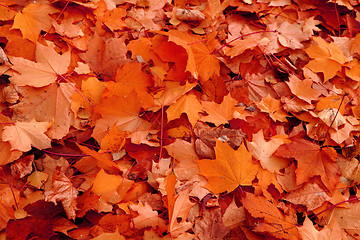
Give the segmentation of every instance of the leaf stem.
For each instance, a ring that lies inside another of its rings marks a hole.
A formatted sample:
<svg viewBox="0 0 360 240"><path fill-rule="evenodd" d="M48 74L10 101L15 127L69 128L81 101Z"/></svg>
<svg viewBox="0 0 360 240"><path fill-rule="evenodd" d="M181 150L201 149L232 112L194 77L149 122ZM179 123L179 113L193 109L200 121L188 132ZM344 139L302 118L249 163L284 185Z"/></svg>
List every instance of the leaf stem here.
<svg viewBox="0 0 360 240"><path fill-rule="evenodd" d="M219 52L219 51L233 42L237 40L245 37L248 36L261 33L271 32L276 33L276 31L274 30L265 30L261 31L253 32L251 33L242 35L232 40L218 49L217 50L213 50L215 51L211 54L215 54Z"/></svg>

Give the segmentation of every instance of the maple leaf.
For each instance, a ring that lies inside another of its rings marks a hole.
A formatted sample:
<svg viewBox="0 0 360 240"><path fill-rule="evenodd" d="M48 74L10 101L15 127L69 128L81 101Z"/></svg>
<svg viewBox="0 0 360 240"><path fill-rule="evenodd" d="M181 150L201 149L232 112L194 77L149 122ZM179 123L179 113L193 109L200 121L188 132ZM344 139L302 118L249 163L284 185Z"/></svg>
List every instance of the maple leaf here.
<svg viewBox="0 0 360 240"><path fill-rule="evenodd" d="M190 122L194 127L197 121L200 117L198 113L202 111L202 106L200 102L199 102L194 94L183 95L180 99L178 99L176 103L171 105L167 110L166 113L167 111L168 120L170 121L174 119L179 118L182 113L186 113Z"/></svg>
<svg viewBox="0 0 360 240"><path fill-rule="evenodd" d="M337 156L336 151L332 148L321 148L316 144L310 142L304 139L297 137L289 139L293 142L282 145L278 148L275 155L288 158L295 158L298 162L298 166L296 170L296 184L299 185L307 181L314 176L320 176L321 180L328 189L332 192L336 186L337 182L340 181L338 171L339 167L336 163Z"/></svg>
<svg viewBox="0 0 360 240"><path fill-rule="evenodd" d="M301 25L296 23L290 24L290 23L286 21L282 23L277 31L279 32L278 37L279 42L285 47L288 47L292 49L299 49L304 47L302 43L300 42L305 41L309 39L310 38L303 33Z"/></svg>
<svg viewBox="0 0 360 240"><path fill-rule="evenodd" d="M241 200L246 210L255 218L261 218L265 220L262 222L258 222L254 231L267 233L275 237L285 239L294 240L298 239L298 231L296 226L297 222L295 214L286 215L279 210L276 205L267 200L266 198L249 193L246 193L246 197Z"/></svg>
<svg viewBox="0 0 360 240"><path fill-rule="evenodd" d="M12 57L10 58L13 65L13 69L21 74L15 74L11 79L12 83L18 86L24 86L43 87L55 82L58 79L59 75L63 75L67 72L70 61L70 51L63 53L65 54L59 55L53 48L49 46L45 46L37 42L36 45L36 53L35 51L36 62L31 61L20 57Z"/></svg>
<svg viewBox="0 0 360 240"><path fill-rule="evenodd" d="M152 210L152 208L146 201L144 205L140 203L137 205L130 205L130 208L134 211L136 211L139 215L133 219L134 224L137 229L139 229L150 226L154 228L159 227L160 230L166 230L165 223L164 219L159 218L157 211Z"/></svg>
<svg viewBox="0 0 360 240"><path fill-rule="evenodd" d="M166 146L165 147L169 154L171 156L175 159L176 163L174 170L175 174L179 180L182 180L189 179L199 173L199 168L195 161L199 159L199 158L196 153L194 148L194 144L188 142L183 140L177 139L176 140L176 141Z"/></svg>
<svg viewBox="0 0 360 240"><path fill-rule="evenodd" d="M169 214L169 219L170 221L173 217L174 208L175 200L175 187L177 180L177 179L172 170L170 173L170 174L167 175L165 179L166 184L165 187L167 198L167 206Z"/></svg>
<svg viewBox="0 0 360 240"><path fill-rule="evenodd" d="M152 106L153 100L147 90L153 86L153 81L149 75L142 71L142 64L138 63L130 62L118 68L115 78L116 83L112 85L108 85L108 89L112 91L116 95L120 96L123 95L127 95L134 91L137 93L140 99L141 105L145 108Z"/></svg>
<svg viewBox="0 0 360 240"><path fill-rule="evenodd" d="M50 14L58 12L58 10L45 3L32 3L28 5L22 10L15 15L14 22L12 29L20 29L23 35L23 37L35 43L37 40L42 29L44 31L49 31L52 26L52 18L48 15Z"/></svg>
<svg viewBox="0 0 360 240"><path fill-rule="evenodd" d="M94 13L100 21L101 21L112 31L120 30L127 26L123 20L121 19L126 16L127 12L125 8L116 8L116 4L112 0L106 0L108 1L98 1L97 3L97 7L94 11ZM110 5L109 3L111 1Z"/></svg>
<svg viewBox="0 0 360 240"><path fill-rule="evenodd" d="M345 118L338 112L338 109L334 108L327 108L318 113L318 117L328 126L335 129L336 130L346 122Z"/></svg>
<svg viewBox="0 0 360 240"><path fill-rule="evenodd" d="M15 219L15 215L14 209L17 205L20 199L19 190L15 188L9 188L11 187L7 184L0 184L0 201L1 199L0 208L0 228L1 230L5 228L7 223L10 219Z"/></svg>
<svg viewBox="0 0 360 240"><path fill-rule="evenodd" d="M162 40L158 38L159 37L155 38L150 39L150 38L141 37L132 41L127 45L128 49L132 52L132 58L135 59L143 59L140 62L144 61L147 62L151 60L153 61L155 66L159 66L165 70L169 69L168 63L164 62L163 61L160 56L162 55L157 51L163 51L165 50L161 49L158 49L153 47L157 41L162 41ZM183 57L187 60L187 55ZM168 40L164 38L163 42ZM156 51L158 52L156 54L155 51ZM185 69L185 65L183 68ZM177 46L176 44L173 45Z"/></svg>
<svg viewBox="0 0 360 240"><path fill-rule="evenodd" d="M34 235L39 238L49 239L55 234L53 230L53 226L52 222L48 219L46 219L35 217L30 216L22 219L19 219L15 221L9 223L6 229L6 239L27 239L29 235L30 236L34 236Z"/></svg>
<svg viewBox="0 0 360 240"><path fill-rule="evenodd" d="M272 137L270 141L265 141L262 128L260 131L253 135L253 142L247 142L247 145L252 154L256 159L260 161L261 166L265 169L269 170L271 172L277 172L281 169L287 166L288 161L281 159L279 159L272 157L273 154L279 146L285 143L288 143L289 141L285 135L277 135Z"/></svg>
<svg viewBox="0 0 360 240"><path fill-rule="evenodd" d="M11 150L15 149L21 151L25 152L31 150L32 145L33 146L39 149L45 149L51 147L51 140L45 133L51 124L47 122L37 122L34 120L27 122L17 122L9 126L5 126L2 135L2 141L8 141L11 145Z"/></svg>
<svg viewBox="0 0 360 240"><path fill-rule="evenodd" d="M133 181L124 178L118 175L107 174L102 168L97 174L93 183L92 190L94 193L101 197L104 201L112 203L117 203L121 201L125 196L126 192L133 186Z"/></svg>
<svg viewBox="0 0 360 240"><path fill-rule="evenodd" d="M230 94L226 95L224 99L221 104L219 104L212 102L202 102L203 109L208 113L208 115L201 118L200 120L206 122L211 122L218 126L218 125L228 123L228 120L232 120L235 109L235 105L237 104L237 101L230 96Z"/></svg>
<svg viewBox="0 0 360 240"><path fill-rule="evenodd" d="M10 143L1 141L0 144L0 165L2 166L12 162L17 159L22 155L22 152L17 150L11 150L11 145Z"/></svg>
<svg viewBox="0 0 360 240"><path fill-rule="evenodd" d="M217 207L212 207L214 208L205 208L202 215L196 218L195 220L195 224L193 230L197 236L201 239L224 239L225 236L227 232L223 222L222 220L222 216L221 209Z"/></svg>
<svg viewBox="0 0 360 240"><path fill-rule="evenodd" d="M325 228L320 231L316 230L311 220L307 217L306 217L302 227L298 227L299 235L305 240L313 240L330 239L331 229L327 228Z"/></svg>
<svg viewBox="0 0 360 240"><path fill-rule="evenodd" d="M170 233L175 237L176 237L183 233L192 227L193 223L186 221L192 206L195 205L189 199L189 189L187 189L187 190L179 192L175 200L172 213L169 224Z"/></svg>
<svg viewBox="0 0 360 240"><path fill-rule="evenodd" d="M270 116L275 122L278 121L284 122L288 120L286 118L287 114L282 108L280 100L275 99L273 98L269 95L268 95L264 98L262 98L261 102L257 103L258 108L262 111L265 112L269 113Z"/></svg>
<svg viewBox="0 0 360 240"><path fill-rule="evenodd" d="M318 97L320 93L316 90L312 88L313 82L312 80L308 79L301 80L297 77L294 75L290 75L289 80L291 81L287 82L287 83L292 93L296 95L299 98L305 101L310 104L312 100L316 100Z"/></svg>
<svg viewBox="0 0 360 240"><path fill-rule="evenodd" d="M29 155L19 159L13 163L10 165L11 173L15 178L22 178L27 175L31 173L33 169L32 167L34 159L34 157L33 155Z"/></svg>
<svg viewBox="0 0 360 240"><path fill-rule="evenodd" d="M243 206L239 207L238 208L235 202L235 198L234 200L233 198L230 204L227 208L223 216L223 222L226 227L234 227L246 219L245 214L245 209Z"/></svg>
<svg viewBox="0 0 360 240"><path fill-rule="evenodd" d="M89 47L85 53L80 53L79 55L96 73L100 73L112 77L115 73L118 67L130 61L126 57L126 53L127 49L124 42L124 38L111 38L104 41L99 35L95 32L94 36L87 42Z"/></svg>
<svg viewBox="0 0 360 240"><path fill-rule="evenodd" d="M125 240L126 238L117 231L119 230L117 230L113 233L103 233L100 235L91 239L95 240Z"/></svg>
<svg viewBox="0 0 360 240"><path fill-rule="evenodd" d="M203 43L201 38L195 35L191 35L181 31L175 30L171 30L168 32L160 32L169 37L169 41L171 41L183 47L187 51L188 55L188 59L186 69L191 73L194 78L198 78L203 82L204 82L214 75L219 75L220 69L219 60L211 53L215 48L217 44L216 40L214 39L216 32L208 37L206 44Z"/></svg>
<svg viewBox="0 0 360 240"><path fill-rule="evenodd" d="M324 202L326 202L330 201L331 197L330 197L326 194L325 190L321 189L318 184L314 183L306 183L304 186L294 191L292 191L285 196L284 200L297 204L305 205L306 206L308 211L312 211L317 208L321 206Z"/></svg>
<svg viewBox="0 0 360 240"><path fill-rule="evenodd" d="M51 139L62 139L69 131L69 129L73 122L74 115L70 108L71 102L71 96L75 93L74 85L67 83L61 83L57 84L50 84L50 85L39 89L30 87L22 87L17 90L23 97L19 103L15 104L12 108L14 112L13 121L27 121L34 119L39 122L54 122L52 124L46 133Z"/></svg>
<svg viewBox="0 0 360 240"><path fill-rule="evenodd" d="M218 194L226 191L231 192L240 185L251 185L252 181L255 177L257 173L259 166L252 161L251 155L245 148L244 144L241 145L238 150L232 149L228 144L217 141L215 149L216 156L216 160L204 160L206 159L196 161L200 168L200 174L206 177L208 181L208 185L204 186L215 194Z"/></svg>
<svg viewBox="0 0 360 240"><path fill-rule="evenodd" d="M57 168L54 172L52 178L52 185L51 189L45 192L45 200L48 201L54 202L56 204L57 201L61 201L62 204L66 213L67 217L74 220L76 216L75 212L76 208L76 200L78 192L70 180L60 169L61 168Z"/></svg>
<svg viewBox="0 0 360 240"><path fill-rule="evenodd" d="M102 154L86 147L85 146L77 145L82 152L93 157L96 161L95 164L100 168L102 168L111 172L119 173L120 169L118 165L110 159L112 158L108 155L106 154Z"/></svg>
<svg viewBox="0 0 360 240"><path fill-rule="evenodd" d="M43 184L47 181L48 177L48 174L38 171L34 171L27 179L30 185L38 189L39 189L45 185Z"/></svg>
<svg viewBox="0 0 360 240"><path fill-rule="evenodd" d="M313 37L314 43L318 45L312 45L305 50L308 55L313 59L306 66L310 69L315 72L322 72L324 75L324 82L325 82L334 77L337 73L337 72L341 70L342 65L346 63L347 61L346 57L343 54L339 47L334 43L329 43L319 37Z"/></svg>
<svg viewBox="0 0 360 240"><path fill-rule="evenodd" d="M359 224L359 220L357 217L360 211L360 206L359 202L349 202L347 206L347 208L339 207L334 208L331 215L332 219L334 219L338 224L340 228L341 229L337 229L340 230L348 232L352 232L353 234L357 234L359 233L359 229L358 224ZM328 215L326 219L330 219Z"/></svg>
<svg viewBox="0 0 360 240"><path fill-rule="evenodd" d="M99 143L106 134L109 129L116 125L120 131L128 131L132 132L136 130L141 130L140 126L146 128L145 121L139 118L139 112L141 108L139 101L138 95L133 92L130 95L120 96L110 94L104 95L101 104L94 107L94 112L98 113L103 117L96 121L96 124L94 129L93 136Z"/></svg>
<svg viewBox="0 0 360 240"><path fill-rule="evenodd" d="M90 117L91 117L93 105L96 105L101 103L101 95L102 93L106 88L105 84L94 77L90 77L87 79L82 81L81 88L81 92L77 92L72 95L71 98L71 109L79 118L86 119Z"/></svg>
<svg viewBox="0 0 360 240"><path fill-rule="evenodd" d="M197 83L187 83L184 85L180 85L179 83L175 82L166 81L165 84L165 88L164 90L159 92L155 95L154 96L154 102L156 106L156 107L149 108L149 110L157 111L158 110L162 107L173 104L174 103L185 94L195 87Z"/></svg>
<svg viewBox="0 0 360 240"><path fill-rule="evenodd" d="M101 149L104 150L108 150L112 152L112 153L119 152L125 144L126 137L129 135L129 132L127 132L119 131L115 125L114 127L110 129L107 135L102 139L101 144Z"/></svg>

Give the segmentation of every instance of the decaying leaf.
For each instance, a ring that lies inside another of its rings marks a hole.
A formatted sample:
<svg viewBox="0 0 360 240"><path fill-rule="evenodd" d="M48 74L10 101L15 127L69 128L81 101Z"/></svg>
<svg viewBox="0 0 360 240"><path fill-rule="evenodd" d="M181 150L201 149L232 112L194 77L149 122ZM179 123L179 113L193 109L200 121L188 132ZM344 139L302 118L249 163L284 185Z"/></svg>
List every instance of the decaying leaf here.
<svg viewBox="0 0 360 240"><path fill-rule="evenodd" d="M52 181L52 186L50 190L45 192L45 197L46 201L51 201L55 203L55 205L58 201L62 203L63 206L68 218L71 219L75 219L76 215L75 211L76 209L76 200L78 192L68 177L58 168L53 174Z"/></svg>

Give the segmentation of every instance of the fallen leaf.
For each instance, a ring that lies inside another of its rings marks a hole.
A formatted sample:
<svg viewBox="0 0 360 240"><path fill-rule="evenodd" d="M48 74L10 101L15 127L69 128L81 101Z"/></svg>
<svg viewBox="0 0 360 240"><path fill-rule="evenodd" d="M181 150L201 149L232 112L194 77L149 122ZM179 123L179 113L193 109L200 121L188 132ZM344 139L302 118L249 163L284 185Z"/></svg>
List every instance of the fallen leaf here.
<svg viewBox="0 0 360 240"><path fill-rule="evenodd" d="M75 210L77 209L76 206L76 201L78 192L68 177L58 168L54 172L52 178L52 185L51 189L45 192L45 200L48 201L54 202L56 205L57 201L61 202L68 218L74 220L76 216Z"/></svg>
<svg viewBox="0 0 360 240"><path fill-rule="evenodd" d="M276 206L276 205L266 199L266 198L249 193L246 193L246 197L241 200L245 208L251 215L253 217L258 219L259 218L263 219L263 222L257 221L257 225L254 230L257 232L264 232L269 234L277 238L289 239L294 240L298 239L298 235L297 224L296 216L291 214L287 215L281 212Z"/></svg>
<svg viewBox="0 0 360 240"><path fill-rule="evenodd" d="M133 219L133 222L136 228L141 229L141 228L150 227L156 228L157 227L161 230L166 230L165 223L164 219L159 218L157 211L152 210L151 206L147 203L145 203L145 205L140 204L136 205L131 205L130 208L134 211L136 211L139 215Z"/></svg>
<svg viewBox="0 0 360 240"><path fill-rule="evenodd" d="M235 227L246 219L244 206L238 207L237 206L234 199L233 199L229 206L227 208L223 216L223 222L226 227L234 228Z"/></svg>
<svg viewBox="0 0 360 240"><path fill-rule="evenodd" d="M60 76L64 74L68 71L68 67L70 63L70 50L61 55L56 52L53 47L45 46L37 42L36 45L36 53L35 51L36 62L31 61L20 57L15 57L9 58L13 64L13 69L20 73L14 75L11 79L12 83L18 86L24 86L43 87L55 82Z"/></svg>
<svg viewBox="0 0 360 240"><path fill-rule="evenodd" d="M52 18L48 15L50 14L58 12L58 10L52 7L45 2L41 3L32 3L28 5L20 12L15 15L14 22L12 29L20 29L23 35L23 37L35 43L39 37L39 35L42 30L47 32L51 29L52 25Z"/></svg>
<svg viewBox="0 0 360 240"><path fill-rule="evenodd" d="M316 100L319 96L319 92L316 90L312 88L313 82L312 80L308 79L301 80L297 77L295 75L291 75L289 78L290 81L288 82L287 83L291 91L294 95L310 104L312 100Z"/></svg>
<svg viewBox="0 0 360 240"><path fill-rule="evenodd" d="M74 113L70 110L71 100L71 95L73 95L75 91L75 87L73 84L65 83L56 84L54 83L40 89L29 87L21 87L18 91L22 96L21 101L13 106L12 108L14 112L13 121L29 121L33 119L39 122L53 122L45 134L53 139L60 139L69 133L70 126L74 124Z"/></svg>
<svg viewBox="0 0 360 240"><path fill-rule="evenodd" d="M42 149L51 148L51 140L45 133L51 124L44 122L36 122L35 120L27 122L17 122L9 126L5 126L2 135L2 141L8 141L11 145L11 150L15 150L14 149L25 152L31 150L32 146L37 148L41 150Z"/></svg>
<svg viewBox="0 0 360 240"><path fill-rule="evenodd" d="M238 102L232 98L229 93L229 95L225 96L224 99L221 104L219 104L212 102L202 102L203 109L208 113L208 115L201 118L200 120L206 122L211 122L215 124L217 126L221 124L225 124L234 117L233 116L235 110L235 106Z"/></svg>
<svg viewBox="0 0 360 240"><path fill-rule="evenodd" d="M298 164L296 171L296 184L299 185L307 181L314 176L320 176L322 181L328 189L332 192L336 186L337 182L339 182L339 175L338 171L339 167L336 163L337 153L333 148L325 147L327 148L320 148L319 145L313 143L304 139L297 137L289 139L293 142L282 145L278 148L275 155L287 158L294 158L297 160Z"/></svg>
<svg viewBox="0 0 360 240"><path fill-rule="evenodd" d="M116 163L112 161L111 157L106 153L100 153L90 149L84 146L78 145L77 145L83 153L84 153L93 157L95 160L94 164L99 168L103 168L112 173L118 173L120 172L120 168L119 167Z"/></svg>
<svg viewBox="0 0 360 240"><path fill-rule="evenodd" d="M336 75L338 71L340 71L343 64L347 62L347 60L338 46L334 43L329 43L319 37L313 37L314 43L316 44L311 45L305 50L308 55L313 58L306 66L310 69L315 72L322 72L324 75L324 82L325 82L332 78Z"/></svg>
<svg viewBox="0 0 360 240"><path fill-rule="evenodd" d="M290 192L286 195L283 199L290 202L294 204L299 204L304 205L306 206L308 211L312 211L317 208L321 206L324 203L330 201L331 197L327 195L325 190L321 189L316 183L306 183L305 185L300 188Z"/></svg>
<svg viewBox="0 0 360 240"><path fill-rule="evenodd" d="M257 106L261 111L269 113L270 116L273 120L274 121L286 122L287 120L286 118L288 115L282 108L280 100L275 99L273 98L269 95L266 96L266 97L261 100L261 102L257 103Z"/></svg>
<svg viewBox="0 0 360 240"><path fill-rule="evenodd" d="M199 173L199 168L195 161L199 159L195 151L194 144L188 142L183 140L178 139L173 143L166 146L165 147L170 155L174 158L176 163L174 167L174 172L178 179L181 180L187 180Z"/></svg>
<svg viewBox="0 0 360 240"><path fill-rule="evenodd" d="M86 52L79 54L82 59L96 72L111 77L116 73L117 68L126 63L129 62L125 55L127 51L127 48L124 42L126 40L123 38L111 38L104 41L96 32L88 42L88 48Z"/></svg>
<svg viewBox="0 0 360 240"><path fill-rule="evenodd" d="M307 40L310 38L305 34L303 33L301 25L297 23L292 23L292 24L286 21L280 25L280 26L278 30L279 34L278 33L278 38L279 42L285 47L288 47L292 49L300 49L304 47L301 43L302 42Z"/></svg>
<svg viewBox="0 0 360 240"><path fill-rule="evenodd" d="M191 209L191 208L194 204L189 199L189 190L190 189L179 192L176 197L173 208L172 215L170 219L169 228L171 234L175 237L177 237L183 233L191 228L193 224L192 222L187 221L187 218Z"/></svg>
<svg viewBox="0 0 360 240"><path fill-rule="evenodd" d="M132 187L133 183L132 181L124 178L118 175L108 174L102 169L97 173L97 174L94 180L93 185L91 189L95 194L99 196L105 201L111 203L118 203L124 198L127 191Z"/></svg>
<svg viewBox="0 0 360 240"><path fill-rule="evenodd" d="M306 217L304 222L303 225L304 226L298 227L299 235L305 240L315 240L330 239L331 229L327 228L323 229L320 231L316 229L315 228L311 220L307 217Z"/></svg>
<svg viewBox="0 0 360 240"><path fill-rule="evenodd" d="M265 141L264 137L263 130L261 130L253 135L253 142L247 142L247 145L252 154L260 163L263 168L268 170L271 172L277 172L281 169L287 166L288 162L287 160L272 157L278 147L283 144L290 142L285 135L277 135L272 137L270 141Z"/></svg>
<svg viewBox="0 0 360 240"><path fill-rule="evenodd" d="M238 150L232 149L228 144L217 141L215 149L216 156L216 160L204 160L206 159L196 161L200 168L200 174L206 177L208 181L208 185L204 186L215 194L218 194L226 191L230 192L237 188L240 185L250 186L252 182L256 175L258 170L258 165L252 161L251 155L245 148L244 144L241 145Z"/></svg>
<svg viewBox="0 0 360 240"><path fill-rule="evenodd" d="M202 106L200 102L199 102L194 94L189 94L183 96L179 99L175 102L177 103L171 105L167 110L168 121L170 121L174 119L179 118L182 113L186 113L189 120L193 127L196 123L198 121L200 117L198 113L202 111Z"/></svg>

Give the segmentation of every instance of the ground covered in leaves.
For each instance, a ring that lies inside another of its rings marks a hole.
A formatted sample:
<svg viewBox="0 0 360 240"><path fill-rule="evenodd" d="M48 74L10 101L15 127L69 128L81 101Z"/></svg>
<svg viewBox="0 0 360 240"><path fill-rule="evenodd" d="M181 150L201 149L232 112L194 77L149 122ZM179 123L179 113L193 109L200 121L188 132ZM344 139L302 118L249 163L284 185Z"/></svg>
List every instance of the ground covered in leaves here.
<svg viewBox="0 0 360 240"><path fill-rule="evenodd" d="M277 239L358 239L360 232L360 195L358 187L360 180L359 152L360 110L359 102L360 60L360 24L359 1L355 0L173 0L0 0L0 167L0 239Z"/></svg>

